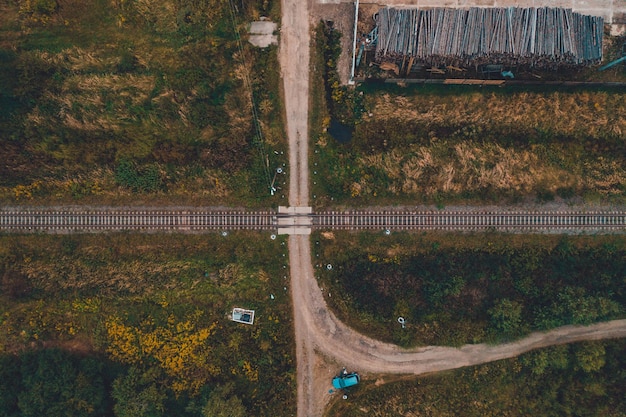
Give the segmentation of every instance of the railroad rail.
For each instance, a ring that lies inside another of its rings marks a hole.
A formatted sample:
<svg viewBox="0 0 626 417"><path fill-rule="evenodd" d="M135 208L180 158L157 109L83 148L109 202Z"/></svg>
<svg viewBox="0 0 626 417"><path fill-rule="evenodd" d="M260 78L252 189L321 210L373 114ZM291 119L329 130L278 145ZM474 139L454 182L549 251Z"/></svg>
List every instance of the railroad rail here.
<svg viewBox="0 0 626 417"><path fill-rule="evenodd" d="M581 230L593 232L608 232L612 233L626 231L626 212L619 211L587 212L546 211L538 212L479 212L457 211L419 211L413 212L381 211L377 212L365 211L353 211L351 212L324 212L313 215L313 227L320 229L348 229L352 230L375 229L398 230L451 230L466 231L496 229L502 231L531 231L544 232L549 231L562 232L568 230Z"/></svg>
<svg viewBox="0 0 626 417"><path fill-rule="evenodd" d="M69 210L47 211L40 210L26 211L5 211L0 211L0 230L18 232L62 232L131 231L200 231L244 229L253 230L271 230L276 228L276 212L265 211L251 212L239 211L210 211L144 210L139 211L127 210L80 211Z"/></svg>
<svg viewBox="0 0 626 417"><path fill-rule="evenodd" d="M340 229L349 230L415 230L483 231L494 230L509 232L554 233L574 232L615 233L626 233L626 211L554 211L518 212L446 211L330 211L307 214L300 213L294 214L271 211L159 210L14 210L0 209L0 231L24 233L40 232L61 233L110 231L126 231L155 232L159 231L200 232L235 230L277 230L281 222L288 219L291 226L324 230Z"/></svg>

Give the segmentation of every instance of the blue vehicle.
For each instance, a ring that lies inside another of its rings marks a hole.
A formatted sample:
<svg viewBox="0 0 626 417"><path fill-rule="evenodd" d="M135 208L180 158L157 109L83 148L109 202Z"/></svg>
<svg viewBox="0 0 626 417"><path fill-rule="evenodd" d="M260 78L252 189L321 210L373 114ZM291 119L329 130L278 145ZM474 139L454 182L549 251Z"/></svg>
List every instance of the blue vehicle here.
<svg viewBox="0 0 626 417"><path fill-rule="evenodd" d="M342 372L338 375L333 378L332 382L334 389L340 390L348 388L357 385L360 381L360 377L357 372L348 373L344 367Z"/></svg>

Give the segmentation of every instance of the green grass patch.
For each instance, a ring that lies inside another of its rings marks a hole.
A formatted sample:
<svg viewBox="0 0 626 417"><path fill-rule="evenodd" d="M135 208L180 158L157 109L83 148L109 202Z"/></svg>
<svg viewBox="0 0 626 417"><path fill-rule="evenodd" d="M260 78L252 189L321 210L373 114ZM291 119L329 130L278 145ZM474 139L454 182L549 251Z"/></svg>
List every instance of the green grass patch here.
<svg viewBox="0 0 626 417"><path fill-rule="evenodd" d="M442 373L436 375L396 381L378 387L372 382L366 383L349 393L347 401L336 398L326 415L327 417L394 416L428 416L439 417L460 415L470 417L513 415L538 415L563 416L567 415L602 416L621 416L626 406L626 381L624 373L626 348L624 338L613 341L584 343L556 346L530 352L519 357Z"/></svg>
<svg viewBox="0 0 626 417"><path fill-rule="evenodd" d="M0 236L0 356L23 357L51 347L87 355L117 368L104 390L111 407L133 408L131 399L147 396L155 408L154 415L200 416L203 408L213 401L232 401L248 414L263 416L283 416L295 414L295 370L291 308L284 268L286 247L283 239L260 238L259 234L240 232L226 236L109 234L105 235L39 236ZM234 306L257 310L253 326L231 322L227 316ZM24 412L18 402L6 408ZM112 415L98 412L84 415Z"/></svg>
<svg viewBox="0 0 626 417"><path fill-rule="evenodd" d="M495 342L517 338L535 330L544 330L567 324L588 324L599 321L623 317L626 309L626 282L624 278L626 247L621 237L593 236L588 237L484 234L415 234L395 233L390 236L370 233L348 234L350 233L315 234L316 261L320 262L322 286L329 289L328 303L341 319L358 330L374 337L404 346L425 345L461 345L466 343ZM400 315L407 321L405 330L396 321ZM329 263L333 265L332 271L322 267Z"/></svg>

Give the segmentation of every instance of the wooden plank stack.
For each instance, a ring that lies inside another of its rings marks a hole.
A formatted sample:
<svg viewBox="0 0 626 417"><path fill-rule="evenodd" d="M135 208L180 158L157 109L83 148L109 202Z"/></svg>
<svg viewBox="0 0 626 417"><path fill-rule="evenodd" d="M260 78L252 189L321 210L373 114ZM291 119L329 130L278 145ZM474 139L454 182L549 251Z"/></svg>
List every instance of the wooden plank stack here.
<svg viewBox="0 0 626 417"><path fill-rule="evenodd" d="M430 65L478 65L483 64L526 65L538 67L557 67L561 64L570 65L587 65L599 62L602 58L603 17L576 14L570 9L545 7L539 8L479 8L459 9L441 8L427 9L386 7L381 9L376 17L378 32L376 55L378 61L398 61L409 57Z"/></svg>

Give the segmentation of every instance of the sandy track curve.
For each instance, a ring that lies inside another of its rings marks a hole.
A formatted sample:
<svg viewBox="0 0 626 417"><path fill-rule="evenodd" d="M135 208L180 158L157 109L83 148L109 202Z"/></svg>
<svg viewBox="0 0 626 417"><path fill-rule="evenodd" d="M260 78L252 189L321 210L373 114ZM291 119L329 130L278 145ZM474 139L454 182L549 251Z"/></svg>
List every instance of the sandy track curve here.
<svg viewBox="0 0 626 417"><path fill-rule="evenodd" d="M513 357L537 348L586 340L594 340L626 337L626 320L618 320L586 326L566 326L545 332L536 332L516 342L498 345L474 344L457 348L430 346L407 350L363 336L342 323L327 308L320 288L317 284L311 261L310 240L307 236L291 236L289 242L289 249L291 258L292 294L296 318L296 334L306 340L307 348L307 356L302 359L308 363L303 369L298 380L306 376L306 380L302 382L306 385L301 394L309 397L301 404L306 411L299 409L298 415L311 417L322 415L318 405L324 398L314 398L314 391L311 385L316 383L328 385L330 381L314 381L311 369L312 358L311 352L315 349L331 357L349 368L366 372L385 373L420 374L458 368Z"/></svg>
<svg viewBox="0 0 626 417"><path fill-rule="evenodd" d="M510 343L498 345L477 344L467 345L457 348L431 346L408 350L395 345L374 340L358 333L341 322L327 308L321 290L316 281L310 259L310 243L308 237L291 237L289 248L303 262L298 266L300 273L298 279L293 279L294 302L307 325L319 350L355 369L371 372L408 373L418 374L456 368L483 363L515 356L536 348L579 341L626 337L626 320L617 320L586 326L565 326L546 332L536 332L520 340Z"/></svg>

